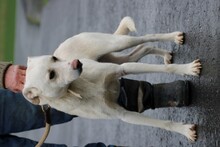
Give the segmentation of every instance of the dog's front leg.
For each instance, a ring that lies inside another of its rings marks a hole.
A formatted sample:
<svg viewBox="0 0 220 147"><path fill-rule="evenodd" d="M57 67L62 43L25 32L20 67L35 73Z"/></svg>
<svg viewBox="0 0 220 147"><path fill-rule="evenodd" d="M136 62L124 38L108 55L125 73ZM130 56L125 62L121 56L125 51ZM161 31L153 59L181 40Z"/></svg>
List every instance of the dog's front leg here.
<svg viewBox="0 0 220 147"><path fill-rule="evenodd" d="M121 76L129 74L147 73L152 72L160 72L173 73L183 75L191 75L198 76L200 72L201 66L201 62L200 64L199 60L196 60L192 62L187 64L170 64L164 65L154 64L136 63L126 63L119 65L118 75Z"/></svg>
<svg viewBox="0 0 220 147"><path fill-rule="evenodd" d="M162 120L153 119L145 116L142 114L134 112L128 111L122 111L122 114L120 118L121 120L132 124L143 125L156 127L168 130L169 131L173 131L181 134L187 137L189 140L194 141L196 140L196 134L195 125L191 124L185 124L168 121Z"/></svg>

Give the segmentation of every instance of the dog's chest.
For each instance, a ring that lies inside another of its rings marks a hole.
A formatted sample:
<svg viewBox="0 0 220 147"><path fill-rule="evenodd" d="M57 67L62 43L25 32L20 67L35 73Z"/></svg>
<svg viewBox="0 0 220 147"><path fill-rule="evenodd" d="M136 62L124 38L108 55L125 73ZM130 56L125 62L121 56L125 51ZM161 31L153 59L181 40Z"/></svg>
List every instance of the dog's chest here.
<svg viewBox="0 0 220 147"><path fill-rule="evenodd" d="M80 78L76 80L70 85L70 89L74 91L74 92L78 94L83 98L81 99L85 99L85 101L91 101L89 100L96 101L114 101L118 98L119 92L119 85L116 80L111 83L105 83L105 81L101 82L96 82L98 83L91 82L81 78Z"/></svg>
<svg viewBox="0 0 220 147"><path fill-rule="evenodd" d="M58 99L55 103L55 101L51 102L53 103L52 105L59 110L63 111L70 114L75 115L82 117L89 118L110 118L117 104L117 100L119 93L116 89L115 91L115 86L111 87L112 86L103 84L92 83L88 81L79 78L70 85L70 90L76 93L72 95L70 94L62 99ZM75 96L80 94L80 97Z"/></svg>
<svg viewBox="0 0 220 147"><path fill-rule="evenodd" d="M55 101L51 102L53 106L59 110L63 111L70 114L88 118L109 118L113 114L115 110L118 106L117 101L119 95L120 85L119 81L114 71L115 65L109 64L110 69L106 69L106 67L102 66L95 61L85 60L80 60L83 64L83 69L80 77L75 80L70 84L69 88L69 92L62 98Z"/></svg>

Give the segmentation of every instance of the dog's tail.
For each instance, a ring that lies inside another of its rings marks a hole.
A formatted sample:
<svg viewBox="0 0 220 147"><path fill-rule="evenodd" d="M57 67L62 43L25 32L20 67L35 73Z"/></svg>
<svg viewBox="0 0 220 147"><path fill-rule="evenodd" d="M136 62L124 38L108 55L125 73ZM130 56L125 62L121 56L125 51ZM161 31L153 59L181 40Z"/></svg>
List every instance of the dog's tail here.
<svg viewBox="0 0 220 147"><path fill-rule="evenodd" d="M114 34L119 35L126 35L130 32L136 32L135 24L132 18L128 16L127 16L123 18L120 23L117 29L114 33Z"/></svg>

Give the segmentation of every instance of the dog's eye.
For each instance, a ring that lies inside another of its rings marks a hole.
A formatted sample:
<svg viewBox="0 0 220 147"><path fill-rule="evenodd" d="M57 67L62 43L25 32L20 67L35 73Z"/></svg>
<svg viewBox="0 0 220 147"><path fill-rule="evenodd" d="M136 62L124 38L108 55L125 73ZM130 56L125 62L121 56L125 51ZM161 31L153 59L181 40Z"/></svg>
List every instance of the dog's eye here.
<svg viewBox="0 0 220 147"><path fill-rule="evenodd" d="M55 78L56 74L54 70L51 70L49 73L49 79L51 80Z"/></svg>
<svg viewBox="0 0 220 147"><path fill-rule="evenodd" d="M55 62L58 61L58 58L54 56L52 56L52 60Z"/></svg>

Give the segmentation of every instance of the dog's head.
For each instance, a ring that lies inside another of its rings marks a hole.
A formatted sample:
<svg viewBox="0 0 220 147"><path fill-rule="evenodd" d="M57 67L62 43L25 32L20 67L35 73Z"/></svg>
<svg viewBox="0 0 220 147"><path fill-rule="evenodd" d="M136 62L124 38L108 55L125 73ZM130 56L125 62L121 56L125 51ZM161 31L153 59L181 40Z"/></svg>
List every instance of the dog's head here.
<svg viewBox="0 0 220 147"><path fill-rule="evenodd" d="M34 104L38 104L41 105L47 103L44 99L51 100L64 96L67 92L68 87L70 83L79 77L82 71L82 63L78 60L74 60L70 62L59 59L57 57L53 56L46 55L44 56L34 57L28 58L27 68L26 73L26 78L24 87L23 92L23 94L27 100L28 100Z"/></svg>

